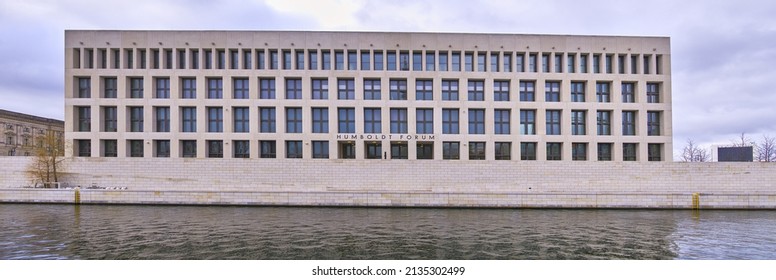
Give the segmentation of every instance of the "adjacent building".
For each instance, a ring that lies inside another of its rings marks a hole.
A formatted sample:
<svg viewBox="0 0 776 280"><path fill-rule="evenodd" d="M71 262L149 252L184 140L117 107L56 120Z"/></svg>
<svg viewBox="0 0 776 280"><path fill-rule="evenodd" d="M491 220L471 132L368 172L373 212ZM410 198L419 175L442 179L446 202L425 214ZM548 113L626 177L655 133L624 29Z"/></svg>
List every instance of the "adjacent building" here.
<svg viewBox="0 0 776 280"><path fill-rule="evenodd" d="M289 159L309 159L577 161L670 161L672 148L671 71L670 38L653 37L364 32L229 31L65 31L65 68L66 141L72 145L71 157L133 157Z"/></svg>
<svg viewBox="0 0 776 280"><path fill-rule="evenodd" d="M0 138L0 156L31 156L35 154L34 149L43 145L42 140L38 138L51 133L59 139L64 139L63 135L64 133L65 122L58 120L46 118L15 112L0 109L0 132L2 132L2 138Z"/></svg>

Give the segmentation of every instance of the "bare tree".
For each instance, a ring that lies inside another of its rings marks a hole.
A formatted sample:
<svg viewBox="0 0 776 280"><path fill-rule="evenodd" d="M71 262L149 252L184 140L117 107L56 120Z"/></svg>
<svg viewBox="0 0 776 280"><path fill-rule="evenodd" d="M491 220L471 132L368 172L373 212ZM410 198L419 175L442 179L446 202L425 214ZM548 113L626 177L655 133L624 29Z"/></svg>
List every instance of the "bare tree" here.
<svg viewBox="0 0 776 280"><path fill-rule="evenodd" d="M700 147L692 140L688 138L686 146L683 148L683 152L681 156L681 161L688 162L706 162L710 161L710 155L709 151L705 149Z"/></svg>
<svg viewBox="0 0 776 280"><path fill-rule="evenodd" d="M776 162L776 137L772 137L767 135L763 135L761 142L757 143L755 147L756 160L766 162Z"/></svg>
<svg viewBox="0 0 776 280"><path fill-rule="evenodd" d="M34 158L27 168L28 175L35 181L42 184L45 187L51 187L51 183L59 182L59 179L64 168L64 160L65 146L61 135L53 131L49 131L45 134L41 135L36 138L36 145L34 149Z"/></svg>
<svg viewBox="0 0 776 280"><path fill-rule="evenodd" d="M740 136L740 138L735 139L731 141L733 147L744 147L753 146L753 142L751 138L749 138L743 131Z"/></svg>

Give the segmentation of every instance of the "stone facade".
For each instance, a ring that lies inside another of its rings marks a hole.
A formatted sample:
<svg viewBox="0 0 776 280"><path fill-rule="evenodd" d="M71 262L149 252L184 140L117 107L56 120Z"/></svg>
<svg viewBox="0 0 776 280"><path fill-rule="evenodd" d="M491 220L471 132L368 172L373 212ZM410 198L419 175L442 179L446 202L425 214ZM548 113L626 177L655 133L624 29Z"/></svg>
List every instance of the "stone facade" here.
<svg viewBox="0 0 776 280"><path fill-rule="evenodd" d="M34 155L34 148L37 143L36 138L50 133L56 133L59 139L64 140L64 122L60 120L51 119L4 110L0 109L0 133L2 136L0 139L0 156L29 156Z"/></svg>

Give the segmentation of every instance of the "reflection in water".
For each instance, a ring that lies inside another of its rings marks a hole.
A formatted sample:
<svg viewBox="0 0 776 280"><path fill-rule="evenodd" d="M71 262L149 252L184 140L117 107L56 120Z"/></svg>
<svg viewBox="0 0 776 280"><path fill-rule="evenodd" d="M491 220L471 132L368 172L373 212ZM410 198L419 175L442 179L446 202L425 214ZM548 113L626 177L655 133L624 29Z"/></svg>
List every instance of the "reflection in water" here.
<svg viewBox="0 0 776 280"><path fill-rule="evenodd" d="M329 208L149 206L42 205L0 204L0 259L675 259L776 259L776 239L770 234L776 230L776 211L701 211L695 218L691 211L654 210L541 210L485 209Z"/></svg>

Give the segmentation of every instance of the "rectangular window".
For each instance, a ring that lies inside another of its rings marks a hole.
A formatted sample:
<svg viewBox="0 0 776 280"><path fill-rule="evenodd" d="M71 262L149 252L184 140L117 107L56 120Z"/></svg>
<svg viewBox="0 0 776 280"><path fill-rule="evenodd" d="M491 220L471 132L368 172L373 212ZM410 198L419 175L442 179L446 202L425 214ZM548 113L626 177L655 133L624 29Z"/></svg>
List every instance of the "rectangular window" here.
<svg viewBox="0 0 776 280"><path fill-rule="evenodd" d="M226 54L225 50L218 50L216 51L217 55L217 61L216 59L217 65L217 69L225 69L226 59Z"/></svg>
<svg viewBox="0 0 776 280"><path fill-rule="evenodd" d="M575 161L586 161L587 159L587 143L572 143L572 160Z"/></svg>
<svg viewBox="0 0 776 280"><path fill-rule="evenodd" d="M266 54L265 50L261 49L256 49L257 58L256 69L265 69L266 67Z"/></svg>
<svg viewBox="0 0 776 280"><path fill-rule="evenodd" d="M597 144L598 150L598 161L611 161L612 159L612 143L599 143Z"/></svg>
<svg viewBox="0 0 776 280"><path fill-rule="evenodd" d="M659 89L659 84L657 83L647 83L647 89L646 87L647 93L647 103L658 103L660 102Z"/></svg>
<svg viewBox="0 0 776 280"><path fill-rule="evenodd" d="M242 50L243 58L243 69L250 69L254 68L252 66L253 59L252 58L252 50L250 49L244 49Z"/></svg>
<svg viewBox="0 0 776 280"><path fill-rule="evenodd" d="M160 77L159 78L155 78L155 98L163 99L167 99L170 98L170 79L165 77L164 78Z"/></svg>
<svg viewBox="0 0 776 280"><path fill-rule="evenodd" d="M574 102L585 102L585 83L583 82L571 82L571 101Z"/></svg>
<svg viewBox="0 0 776 280"><path fill-rule="evenodd" d="M541 58L542 60L542 73L549 73L550 71L550 59L549 54L542 54Z"/></svg>
<svg viewBox="0 0 776 280"><path fill-rule="evenodd" d="M223 109L220 107L207 107L208 117L208 128L207 132L223 132Z"/></svg>
<svg viewBox="0 0 776 280"><path fill-rule="evenodd" d="M509 101L510 99L509 94L510 90L509 81L494 81L494 90L493 88L494 96L494 101Z"/></svg>
<svg viewBox="0 0 776 280"><path fill-rule="evenodd" d="M464 70L467 72L471 72L473 71L474 57L473 53L469 52L468 52L464 54Z"/></svg>
<svg viewBox="0 0 776 280"><path fill-rule="evenodd" d="M309 56L308 70L319 70L318 65L318 51L316 50L308 50Z"/></svg>
<svg viewBox="0 0 776 280"><path fill-rule="evenodd" d="M303 70L305 69L304 64L305 64L304 61L305 55L304 50L295 50L295 58L296 60L295 67L296 65L295 70Z"/></svg>
<svg viewBox="0 0 776 280"><path fill-rule="evenodd" d="M259 141L260 149L260 158L276 158L276 142L272 140L267 140L265 141Z"/></svg>
<svg viewBox="0 0 776 280"><path fill-rule="evenodd" d="M318 107L312 107L312 133L329 133L328 118L329 120L328 113L328 108L324 107L316 108Z"/></svg>
<svg viewBox="0 0 776 280"><path fill-rule="evenodd" d="M350 50L352 51L348 51L348 70L358 70L357 65L358 65L357 60L357 52L354 50Z"/></svg>
<svg viewBox="0 0 776 280"><path fill-rule="evenodd" d="M521 53L517 53L515 57L516 62L515 71L518 72L524 72L525 70L525 55Z"/></svg>
<svg viewBox="0 0 776 280"><path fill-rule="evenodd" d="M575 67L576 65L575 61L576 55L574 54L568 54L567 57L567 72L570 73L575 73L576 71Z"/></svg>
<svg viewBox="0 0 776 280"><path fill-rule="evenodd" d="M275 83L275 79L273 78L261 78L259 79L260 87L260 99L275 99L276 90Z"/></svg>
<svg viewBox="0 0 776 280"><path fill-rule="evenodd" d="M315 159L328 159L329 157L329 142L327 141L311 141L312 143L312 158Z"/></svg>
<svg viewBox="0 0 776 280"><path fill-rule="evenodd" d="M144 151L143 140L128 140L129 152L129 156L132 157L143 157L144 155Z"/></svg>
<svg viewBox="0 0 776 280"><path fill-rule="evenodd" d="M117 78L113 77L105 77L104 79L103 77L104 88L103 97L106 98L117 98Z"/></svg>
<svg viewBox="0 0 776 280"><path fill-rule="evenodd" d="M408 133L408 127L407 108L390 108L390 132L393 134Z"/></svg>
<svg viewBox="0 0 776 280"><path fill-rule="evenodd" d="M269 51L270 69L274 70L279 68L279 58L278 51L276 50L271 50Z"/></svg>
<svg viewBox="0 0 776 280"><path fill-rule="evenodd" d="M361 70L371 70L370 55L369 51L367 50L362 50L360 51L361 53Z"/></svg>
<svg viewBox="0 0 776 280"><path fill-rule="evenodd" d="M452 71L461 71L461 57L460 52L452 52L451 57L451 67Z"/></svg>
<svg viewBox="0 0 776 280"><path fill-rule="evenodd" d="M186 99L195 99L196 97L196 78L181 78L182 87L181 88L181 98Z"/></svg>
<svg viewBox="0 0 776 280"><path fill-rule="evenodd" d="M432 80L423 80L419 79L417 80L416 81L416 100L433 100L433 84Z"/></svg>
<svg viewBox="0 0 776 280"><path fill-rule="evenodd" d="M404 79L389 79L389 94L390 100L407 100L407 81Z"/></svg>
<svg viewBox="0 0 776 280"><path fill-rule="evenodd" d="M103 157L117 157L118 152L117 144L117 140L101 140L103 152Z"/></svg>
<svg viewBox="0 0 776 280"><path fill-rule="evenodd" d="M233 142L232 140L233 148L233 158L249 158L250 156L250 141L246 140L234 140Z"/></svg>
<svg viewBox="0 0 776 280"><path fill-rule="evenodd" d="M592 63L593 65L593 73L597 73L595 74L601 73L600 67L600 63L601 57L599 54L594 54Z"/></svg>
<svg viewBox="0 0 776 280"><path fill-rule="evenodd" d="M622 102L625 103L634 103L635 101L635 95L634 93L635 83L627 82L629 83L623 82L621 87L622 91Z"/></svg>
<svg viewBox="0 0 776 280"><path fill-rule="evenodd" d="M561 110L546 110L546 135L561 135Z"/></svg>
<svg viewBox="0 0 776 280"><path fill-rule="evenodd" d="M630 59L631 57L631 73L629 74L638 74L638 55L636 54L631 54Z"/></svg>
<svg viewBox="0 0 776 280"><path fill-rule="evenodd" d="M336 50L334 51L335 57L335 70L343 70L344 68L344 52L340 50Z"/></svg>
<svg viewBox="0 0 776 280"><path fill-rule="evenodd" d="M91 157L91 140L75 140L78 149L77 153L78 157Z"/></svg>
<svg viewBox="0 0 776 280"><path fill-rule="evenodd" d="M103 131L106 132L116 132L117 130L117 107L113 106L109 106L111 107L103 107Z"/></svg>
<svg viewBox="0 0 776 280"><path fill-rule="evenodd" d="M293 158L299 158L299 159L303 158L303 150L302 141L286 141L286 158L292 159Z"/></svg>
<svg viewBox="0 0 776 280"><path fill-rule="evenodd" d="M609 74L613 73L613 60L612 62L613 58L612 55L606 55L605 58L605 69L607 74Z"/></svg>
<svg viewBox="0 0 776 280"><path fill-rule="evenodd" d="M328 99L328 89L329 91L328 83L328 79L322 78L315 78L311 80L312 84L312 99L319 100L324 100Z"/></svg>
<svg viewBox="0 0 776 280"><path fill-rule="evenodd" d="M260 129L259 129L261 133L276 133L276 111L274 107L259 107L260 117Z"/></svg>
<svg viewBox="0 0 776 280"><path fill-rule="evenodd" d="M355 86L354 79L348 79L338 78L337 83L338 81L338 99L343 100L351 100L355 99Z"/></svg>
<svg viewBox="0 0 776 280"><path fill-rule="evenodd" d="M520 84L520 101L526 101L530 102L535 101L535 82L531 81L521 81Z"/></svg>
<svg viewBox="0 0 776 280"><path fill-rule="evenodd" d="M302 108L298 107L286 107L286 133L303 133L302 120Z"/></svg>
<svg viewBox="0 0 776 280"><path fill-rule="evenodd" d="M155 132L170 132L170 107L154 107L155 113Z"/></svg>
<svg viewBox="0 0 776 280"><path fill-rule="evenodd" d="M302 80L298 78L286 78L286 83L285 88L286 94L285 98L288 99L302 99Z"/></svg>
<svg viewBox="0 0 776 280"><path fill-rule="evenodd" d="M611 135L611 111L597 111L597 135Z"/></svg>
<svg viewBox="0 0 776 280"><path fill-rule="evenodd" d="M238 69L239 67L239 50L234 50L234 49L229 51L230 60L229 65L230 69Z"/></svg>
<svg viewBox="0 0 776 280"><path fill-rule="evenodd" d="M662 161L662 144L659 144L652 143L648 144L648 161Z"/></svg>
<svg viewBox="0 0 776 280"><path fill-rule="evenodd" d="M155 157L170 157L170 140L154 140L155 153Z"/></svg>
<svg viewBox="0 0 776 280"><path fill-rule="evenodd" d="M486 156L485 155L485 142L469 142L469 160L485 160Z"/></svg>
<svg viewBox="0 0 776 280"><path fill-rule="evenodd" d="M426 66L425 70L428 71L435 71L435 55L434 51L427 51L426 54Z"/></svg>
<svg viewBox="0 0 776 280"><path fill-rule="evenodd" d="M503 71L506 72L512 72L512 53L504 53L503 56Z"/></svg>
<svg viewBox="0 0 776 280"><path fill-rule="evenodd" d="M196 121L197 117L196 111L196 107L180 107L181 114L181 118L182 122L181 123L182 127L181 128L181 132L196 132L197 128Z"/></svg>
<svg viewBox="0 0 776 280"><path fill-rule="evenodd" d="M383 51L379 50L373 50L374 62L374 70L378 70L380 71L384 69L383 63L384 65L383 56Z"/></svg>
<svg viewBox="0 0 776 280"><path fill-rule="evenodd" d="M537 143L535 142L521 142L520 144L520 148L521 160L536 160L536 149Z"/></svg>
<svg viewBox="0 0 776 280"><path fill-rule="evenodd" d="M181 147L181 157L186 158L196 158L197 156L197 145L196 140L182 140L180 141Z"/></svg>
<svg viewBox="0 0 776 280"><path fill-rule="evenodd" d="M536 125L536 110L520 110L520 135L536 135L535 123Z"/></svg>
<svg viewBox="0 0 776 280"><path fill-rule="evenodd" d="M396 68L397 62L396 51L388 51L387 54L387 70L390 71L394 71L398 68Z"/></svg>
<svg viewBox="0 0 776 280"><path fill-rule="evenodd" d="M143 78L130 78L130 98L143 98Z"/></svg>
<svg viewBox="0 0 776 280"><path fill-rule="evenodd" d="M586 135L586 112L581 110L573 110L572 109L571 114L572 135Z"/></svg>
<svg viewBox="0 0 776 280"><path fill-rule="evenodd" d="M484 52L479 52L477 55L477 71L481 72L485 72L486 70L486 53Z"/></svg>
<svg viewBox="0 0 776 280"><path fill-rule="evenodd" d="M391 150L391 159L408 159L408 143L406 142L391 142L390 146Z"/></svg>
<svg viewBox="0 0 776 280"><path fill-rule="evenodd" d="M554 81L549 81L545 82L545 101L550 102L559 102L560 100L560 82Z"/></svg>
<svg viewBox="0 0 776 280"><path fill-rule="evenodd" d="M213 61L212 63L213 59L212 54L213 56L212 50L208 49L204 51L204 55L205 69L212 69Z"/></svg>
<svg viewBox="0 0 776 280"><path fill-rule="evenodd" d="M497 53L491 53L490 58L490 71L493 72L499 72L498 65L499 67L499 54Z"/></svg>
<svg viewBox="0 0 776 280"><path fill-rule="evenodd" d="M510 117L511 113L509 109L494 109L494 134L511 134L510 125Z"/></svg>
<svg viewBox="0 0 776 280"><path fill-rule="evenodd" d="M647 128L648 136L657 136L661 135L661 120L660 122L661 115L659 111L647 111Z"/></svg>
<svg viewBox="0 0 776 280"><path fill-rule="evenodd" d="M610 91L610 83L608 82L597 82L596 85L596 92L597 102L602 103L607 103L611 102Z"/></svg>
<svg viewBox="0 0 776 280"><path fill-rule="evenodd" d="M413 51L412 62L412 70L415 71L422 71L422 53L419 51L415 51L414 53Z"/></svg>
<svg viewBox="0 0 776 280"><path fill-rule="evenodd" d="M511 160L511 142L495 142L494 149L495 147L495 160Z"/></svg>
<svg viewBox="0 0 776 280"><path fill-rule="evenodd" d="M356 133L356 108L337 108L337 122L338 126L337 131L339 133Z"/></svg>
<svg viewBox="0 0 776 280"><path fill-rule="evenodd" d="M442 80L442 100L449 100L456 101L459 99L458 80Z"/></svg>
<svg viewBox="0 0 776 280"><path fill-rule="evenodd" d="M246 133L250 131L250 111L248 107L233 107L233 131L236 133Z"/></svg>
<svg viewBox="0 0 776 280"><path fill-rule="evenodd" d="M364 133L382 133L381 126L381 108L364 108Z"/></svg>
<svg viewBox="0 0 776 280"><path fill-rule="evenodd" d="M562 73L563 64L562 63L562 54L555 54L554 59L554 72L557 73Z"/></svg>
<svg viewBox="0 0 776 280"><path fill-rule="evenodd" d="M249 79L247 78L234 78L233 81L233 98L236 99L248 99L249 97Z"/></svg>
<svg viewBox="0 0 776 280"><path fill-rule="evenodd" d="M90 78L80 77L81 78L77 78L78 84L78 98L90 98L91 96L91 80Z"/></svg>
<svg viewBox="0 0 776 280"><path fill-rule="evenodd" d="M428 160L433 159L434 154L433 147L434 146L433 142L417 142L416 145L416 155L417 159L421 160L428 159Z"/></svg>
<svg viewBox="0 0 776 280"><path fill-rule="evenodd" d="M383 157L382 152L382 147L381 142L367 142L366 144L365 142L365 147L366 151L365 156L366 159L380 159Z"/></svg>
<svg viewBox="0 0 776 280"><path fill-rule="evenodd" d="M468 134L485 134L485 109L469 109L469 119Z"/></svg>
<svg viewBox="0 0 776 280"><path fill-rule="evenodd" d="M482 80L469 80L468 83L468 100L471 101L484 101L484 81Z"/></svg>
<svg viewBox="0 0 776 280"><path fill-rule="evenodd" d="M635 120L636 116L636 112L634 111L623 111L622 114L622 131L623 135L636 135L635 126L636 122Z"/></svg>
<svg viewBox="0 0 776 280"><path fill-rule="evenodd" d="M624 55L618 55L618 73L621 74L625 74L625 66L626 56Z"/></svg>
<svg viewBox="0 0 776 280"><path fill-rule="evenodd" d="M405 71L409 71L410 69L410 57L408 52L404 51L401 51L399 55L400 70Z"/></svg>
<svg viewBox="0 0 776 280"><path fill-rule="evenodd" d="M638 144L636 143L623 143L623 161L635 161L637 160Z"/></svg>
<svg viewBox="0 0 776 280"><path fill-rule="evenodd" d="M656 74L661 75L659 74L663 74L662 67L662 55L656 55L655 65L656 69Z"/></svg>
<svg viewBox="0 0 776 280"><path fill-rule="evenodd" d="M580 72L583 73L588 73L588 55L586 54L581 54L580 57Z"/></svg>
<svg viewBox="0 0 776 280"><path fill-rule="evenodd" d="M456 160L460 159L460 143L458 142L443 142L443 159L446 160Z"/></svg>
<svg viewBox="0 0 776 280"><path fill-rule="evenodd" d="M143 132L143 107L128 107L130 116L129 118L130 122L130 132Z"/></svg>
<svg viewBox="0 0 776 280"><path fill-rule="evenodd" d="M331 70L331 52L328 50L323 50L321 51L322 61L322 70Z"/></svg>
<svg viewBox="0 0 776 280"><path fill-rule="evenodd" d="M380 100L381 98L381 81L378 77L377 79L364 79L364 100Z"/></svg>
<svg viewBox="0 0 776 280"><path fill-rule="evenodd" d="M546 160L550 161L551 160L555 161L563 159L562 158L562 143L552 142L548 142L550 143L546 143Z"/></svg>
<svg viewBox="0 0 776 280"><path fill-rule="evenodd" d="M443 134L459 134L459 109L442 109L443 125Z"/></svg>
<svg viewBox="0 0 776 280"><path fill-rule="evenodd" d="M207 78L208 88L208 99L222 99L223 97L223 82L222 78Z"/></svg>
<svg viewBox="0 0 776 280"><path fill-rule="evenodd" d="M207 157L210 158L223 158L223 141L221 140L208 140L206 141L207 147Z"/></svg>
<svg viewBox="0 0 776 280"><path fill-rule="evenodd" d="M429 108L417 108L416 111L416 128L417 134L434 134L433 127L433 109Z"/></svg>

